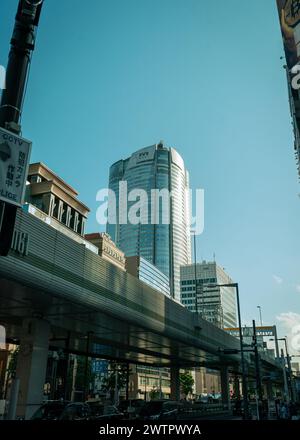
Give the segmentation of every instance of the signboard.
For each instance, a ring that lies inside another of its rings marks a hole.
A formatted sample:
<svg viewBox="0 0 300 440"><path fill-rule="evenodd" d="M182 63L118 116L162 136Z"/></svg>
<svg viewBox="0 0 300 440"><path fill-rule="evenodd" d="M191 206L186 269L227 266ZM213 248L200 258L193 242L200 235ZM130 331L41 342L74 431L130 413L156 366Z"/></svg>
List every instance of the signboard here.
<svg viewBox="0 0 300 440"><path fill-rule="evenodd" d="M283 40L287 64L288 68L290 69L296 64L300 62L300 0L277 0L277 4Z"/></svg>
<svg viewBox="0 0 300 440"><path fill-rule="evenodd" d="M4 327L0 325L0 350L5 350L6 348L6 332Z"/></svg>
<svg viewBox="0 0 300 440"><path fill-rule="evenodd" d="M295 140L294 145L299 176L300 174L300 101L299 97L300 83L300 0L276 0L285 54L286 62L286 68L291 115L293 120L294 136Z"/></svg>
<svg viewBox="0 0 300 440"><path fill-rule="evenodd" d="M275 336L275 326L256 326L256 335L259 336ZM244 326L246 327L242 327L242 332L244 337L248 337L253 336L253 327L248 327ZM224 328L224 330L233 336L239 337L239 328Z"/></svg>
<svg viewBox="0 0 300 440"><path fill-rule="evenodd" d="M108 370L108 362L109 361L105 360L94 359L92 362L92 372L96 374L107 374Z"/></svg>
<svg viewBox="0 0 300 440"><path fill-rule="evenodd" d="M24 198L31 148L31 142L24 139L0 127L0 200L12 204L19 206L22 206L24 202Z"/></svg>

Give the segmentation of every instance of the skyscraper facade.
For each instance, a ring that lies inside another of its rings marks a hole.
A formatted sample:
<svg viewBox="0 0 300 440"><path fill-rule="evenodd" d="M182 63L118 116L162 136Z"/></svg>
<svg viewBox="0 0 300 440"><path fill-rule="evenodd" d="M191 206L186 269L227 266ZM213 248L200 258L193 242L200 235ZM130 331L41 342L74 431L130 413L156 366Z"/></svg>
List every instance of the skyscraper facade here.
<svg viewBox="0 0 300 440"><path fill-rule="evenodd" d="M196 287L195 284L195 265L192 264L181 267L181 303L194 313L196 310L195 296L197 291L197 305L198 313L204 318L220 328L233 328L237 326L236 307L236 293L234 287L209 287L209 285L230 284L234 282L228 275L216 262L208 262L204 261L196 264Z"/></svg>
<svg viewBox="0 0 300 440"><path fill-rule="evenodd" d="M180 301L180 266L191 262L190 232L190 214L188 189L189 185L189 177L182 158L175 149L166 147L161 143L138 150L125 160L119 160L110 167L109 182L109 189L114 192L116 202L115 221L107 223L107 232L126 256L140 256L154 265L170 279L171 296ZM140 208L140 222L133 222L128 219L130 213L138 201ZM125 197L121 188L120 183L126 186L127 193ZM112 209L112 198L110 194L109 199L109 213ZM171 194L170 198L165 194Z"/></svg>

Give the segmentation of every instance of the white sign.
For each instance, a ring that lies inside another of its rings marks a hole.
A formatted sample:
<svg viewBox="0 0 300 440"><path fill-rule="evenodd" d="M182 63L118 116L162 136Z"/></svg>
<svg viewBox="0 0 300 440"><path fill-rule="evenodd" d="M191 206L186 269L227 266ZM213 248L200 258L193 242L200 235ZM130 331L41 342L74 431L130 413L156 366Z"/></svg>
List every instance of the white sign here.
<svg viewBox="0 0 300 440"><path fill-rule="evenodd" d="M0 128L0 200L19 206L21 206L24 202L24 198L31 148L31 142L20 137L4 129Z"/></svg>
<svg viewBox="0 0 300 440"><path fill-rule="evenodd" d="M1 350L5 350L6 346L6 332L4 327L0 325L0 348Z"/></svg>

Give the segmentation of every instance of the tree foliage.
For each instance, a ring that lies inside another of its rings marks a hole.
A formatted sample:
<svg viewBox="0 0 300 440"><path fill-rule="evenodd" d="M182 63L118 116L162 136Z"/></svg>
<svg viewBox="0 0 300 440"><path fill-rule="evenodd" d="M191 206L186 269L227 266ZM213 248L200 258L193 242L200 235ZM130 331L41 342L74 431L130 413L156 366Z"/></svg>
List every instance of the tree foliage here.
<svg viewBox="0 0 300 440"><path fill-rule="evenodd" d="M184 371L186 372L180 373L180 381L181 389L183 393L186 397L193 392L193 386L195 382L193 377L189 371Z"/></svg>
<svg viewBox="0 0 300 440"><path fill-rule="evenodd" d="M110 392L110 393L115 389L116 381L116 373L117 375L117 385L118 391L126 386L127 378L127 364L119 364L115 361L111 361L110 363L110 367L108 375L103 379L101 388L105 393Z"/></svg>

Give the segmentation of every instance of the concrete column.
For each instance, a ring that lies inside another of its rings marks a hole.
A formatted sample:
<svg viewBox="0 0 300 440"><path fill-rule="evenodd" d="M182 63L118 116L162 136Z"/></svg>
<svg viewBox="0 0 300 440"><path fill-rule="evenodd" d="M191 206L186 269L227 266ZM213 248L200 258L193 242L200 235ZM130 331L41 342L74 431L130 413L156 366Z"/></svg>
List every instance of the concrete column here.
<svg viewBox="0 0 300 440"><path fill-rule="evenodd" d="M180 382L179 375L180 369L177 367L171 367L170 371L171 393L171 399L174 400L179 401L180 399Z"/></svg>
<svg viewBox="0 0 300 440"><path fill-rule="evenodd" d="M269 379L266 384L266 389L267 399L270 400L274 400L274 395L272 382Z"/></svg>
<svg viewBox="0 0 300 440"><path fill-rule="evenodd" d="M43 391L46 373L48 353L50 326L47 321L39 319L25 319L23 323L22 330L19 353L17 362L16 375L20 382L17 410L17 417L25 417L25 419L29 419L35 411L41 404L43 400Z"/></svg>
<svg viewBox="0 0 300 440"><path fill-rule="evenodd" d="M239 377L240 376L236 375L234 377L233 391L234 391L235 398L239 398L241 397L240 388L240 382Z"/></svg>
<svg viewBox="0 0 300 440"><path fill-rule="evenodd" d="M230 395L229 378L228 367L222 367L220 372L221 382L221 386L222 402L223 404L228 405L229 410L230 408Z"/></svg>

